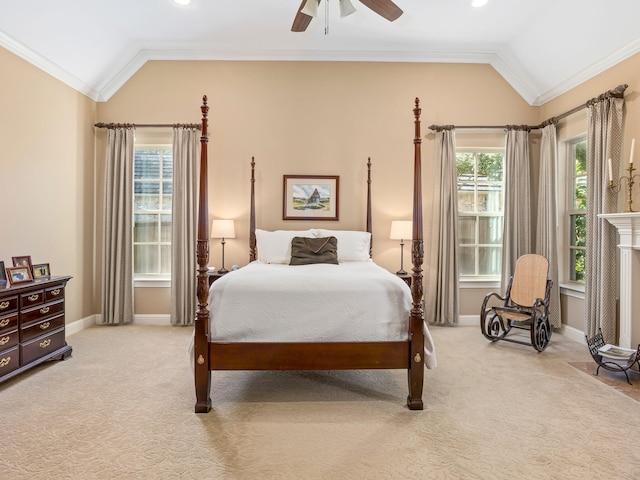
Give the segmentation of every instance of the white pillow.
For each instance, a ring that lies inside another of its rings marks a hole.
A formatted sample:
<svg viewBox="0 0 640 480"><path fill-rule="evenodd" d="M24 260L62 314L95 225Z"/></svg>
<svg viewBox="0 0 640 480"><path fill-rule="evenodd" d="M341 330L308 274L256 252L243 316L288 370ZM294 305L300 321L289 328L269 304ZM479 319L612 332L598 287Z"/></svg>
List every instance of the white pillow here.
<svg viewBox="0 0 640 480"><path fill-rule="evenodd" d="M269 231L256 229L257 260L264 263L275 264L289 264L291 259L291 242L294 237L314 237L313 230L297 231L283 230Z"/></svg>
<svg viewBox="0 0 640 480"><path fill-rule="evenodd" d="M370 260L370 250L371 236L370 232L358 231L336 230L317 229L313 230L316 237L322 237L335 236L337 239L338 262L361 261L366 261Z"/></svg>

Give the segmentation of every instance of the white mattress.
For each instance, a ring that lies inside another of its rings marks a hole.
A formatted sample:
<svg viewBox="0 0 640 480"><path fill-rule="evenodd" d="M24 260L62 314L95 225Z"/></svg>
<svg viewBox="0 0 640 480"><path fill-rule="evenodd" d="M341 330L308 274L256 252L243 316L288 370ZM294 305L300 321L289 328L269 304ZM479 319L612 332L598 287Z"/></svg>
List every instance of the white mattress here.
<svg viewBox="0 0 640 480"><path fill-rule="evenodd" d="M236 271L230 272L212 284L209 295L210 323L210 337L212 341L237 342L318 342L341 341L395 341L408 339L408 321L412 303L410 289L404 281L371 261L361 262L345 262L338 265L319 264L295 266L254 262ZM426 327L425 349L427 366L435 365L432 339Z"/></svg>

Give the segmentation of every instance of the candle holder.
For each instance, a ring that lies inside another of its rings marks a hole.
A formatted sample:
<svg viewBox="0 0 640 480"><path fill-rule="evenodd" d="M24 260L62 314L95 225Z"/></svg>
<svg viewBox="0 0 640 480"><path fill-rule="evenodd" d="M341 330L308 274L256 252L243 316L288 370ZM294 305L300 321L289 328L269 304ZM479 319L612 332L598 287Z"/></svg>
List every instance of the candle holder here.
<svg viewBox="0 0 640 480"><path fill-rule="evenodd" d="M640 174L633 174L634 169L633 163L629 163L629 166L626 170L630 173L626 176L622 176L620 177L617 185L614 185L612 178L609 181L609 187L612 191L616 193L620 192L622 186L623 180L626 180L628 185L628 201L627 199L628 208L624 213L630 213L634 212L632 204L632 188L635 182L635 178L640 176Z"/></svg>

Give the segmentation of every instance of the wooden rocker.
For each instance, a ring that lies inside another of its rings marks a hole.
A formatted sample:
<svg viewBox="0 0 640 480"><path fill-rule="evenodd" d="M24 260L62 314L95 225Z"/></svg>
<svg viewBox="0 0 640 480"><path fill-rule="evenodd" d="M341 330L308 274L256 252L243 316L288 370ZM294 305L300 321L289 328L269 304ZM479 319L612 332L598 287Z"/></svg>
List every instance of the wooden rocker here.
<svg viewBox="0 0 640 480"><path fill-rule="evenodd" d="M549 300L552 283L547 277L548 271L548 262L545 257L534 254L528 254L522 256L517 260L514 273L509 281L505 297L493 292L486 295L481 308L480 324L483 335L492 342L503 340L532 346L539 352L543 351L549 343L552 331L548 318ZM526 342L519 339L507 336L515 329L530 331L530 342ZM498 299L502 304L489 307L489 303L492 298Z"/></svg>

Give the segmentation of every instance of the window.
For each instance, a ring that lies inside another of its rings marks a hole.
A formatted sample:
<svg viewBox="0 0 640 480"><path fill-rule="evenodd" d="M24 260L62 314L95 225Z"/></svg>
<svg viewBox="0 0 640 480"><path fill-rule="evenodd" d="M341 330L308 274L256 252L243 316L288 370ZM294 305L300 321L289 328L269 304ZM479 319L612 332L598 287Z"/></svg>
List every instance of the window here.
<svg viewBox="0 0 640 480"><path fill-rule="evenodd" d="M134 276L140 278L157 276L165 278L170 274L171 248L171 236L172 186L173 166L172 147L168 145L147 146L135 146L134 165L134 224L133 243Z"/></svg>
<svg viewBox="0 0 640 480"><path fill-rule="evenodd" d="M569 234L569 270L568 274L569 280L579 283L585 283L586 225L587 187L586 144L586 139L582 138L569 144L569 161L570 173L567 177L571 183L570 188L570 198L568 214Z"/></svg>
<svg viewBox="0 0 640 480"><path fill-rule="evenodd" d="M483 151L465 151L459 150L456 155L457 165L458 193L459 251L460 276L465 277L494 278L501 275L502 236L503 230L504 180L504 154L499 150Z"/></svg>

